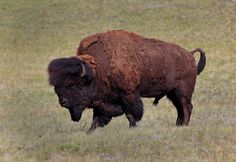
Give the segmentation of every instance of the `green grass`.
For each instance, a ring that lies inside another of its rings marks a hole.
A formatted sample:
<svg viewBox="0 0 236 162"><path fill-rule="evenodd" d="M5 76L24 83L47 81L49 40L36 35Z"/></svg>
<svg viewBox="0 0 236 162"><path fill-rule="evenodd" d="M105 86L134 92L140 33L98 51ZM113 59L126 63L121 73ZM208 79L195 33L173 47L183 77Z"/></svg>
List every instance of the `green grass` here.
<svg viewBox="0 0 236 162"><path fill-rule="evenodd" d="M87 1L79 0L47 0L43 1L35 0L0 0L0 118L0 161L144 161L181 162L185 161L192 162L236 162L236 0L202 0L198 1L192 0L168 1L152 0L91 0ZM124 116L114 119L106 128L100 128L90 135L84 133L91 123L92 113L89 109L85 111L80 122L76 123L71 122L68 112L59 106L52 87L48 85L46 68L50 60L58 57L75 55L76 49L81 39L93 33L106 31L114 29L123 29L140 33L145 36L158 38L167 41L176 43L189 50L200 47L206 51L207 65L202 74L198 77L193 99L194 108L189 127L175 127L176 110L168 100L164 98L156 108L151 105L152 99L144 99L145 107L144 117L136 129L129 129L127 120Z"/></svg>

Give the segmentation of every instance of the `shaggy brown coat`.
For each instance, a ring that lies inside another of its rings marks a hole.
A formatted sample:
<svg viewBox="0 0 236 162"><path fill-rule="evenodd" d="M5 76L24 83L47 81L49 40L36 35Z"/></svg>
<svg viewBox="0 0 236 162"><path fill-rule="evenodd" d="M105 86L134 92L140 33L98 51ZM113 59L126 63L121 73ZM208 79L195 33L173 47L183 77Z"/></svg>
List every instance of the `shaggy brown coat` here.
<svg viewBox="0 0 236 162"><path fill-rule="evenodd" d="M93 130L97 127L107 125L112 117L121 115L125 113L130 123L130 126L135 126L136 122L142 118L143 112L143 105L140 97L155 97L154 104L158 103L159 99L166 95L173 103L177 110L178 114L176 125L188 125L192 109L192 105L191 100L195 85L197 75L204 69L206 60L205 55L202 49L198 48L190 52L177 45L159 40L146 38L134 33L121 30L116 30L104 33L100 33L89 36L82 40L76 54L77 57L56 59L51 62L48 67L50 83L55 86L55 90L59 98L59 101L62 106L69 108L71 114L72 120L77 121L80 119L83 110L87 107L93 108L94 111L93 122L90 129ZM200 52L200 58L197 67L193 55L196 51ZM75 87L71 89L67 87Z"/></svg>
<svg viewBox="0 0 236 162"><path fill-rule="evenodd" d="M102 98L110 98L120 96L115 92L122 91L122 98L128 102L131 102L136 96L147 97L155 97L154 104L157 104L159 99L166 95L171 100L178 110L178 115L177 124L184 125L188 124L192 108L191 99L195 84L197 75L202 71L205 65L205 54L201 49L197 49L191 52L188 51L178 45L155 39L148 39L136 34L121 30L114 31L110 31L106 33L101 33L90 36L81 41L81 42L76 54L86 61L86 57L82 57L86 55L92 56L95 64L96 61L96 79L98 82L99 88L98 92ZM192 54L197 51L201 52L201 58L197 68L194 58Z"/></svg>

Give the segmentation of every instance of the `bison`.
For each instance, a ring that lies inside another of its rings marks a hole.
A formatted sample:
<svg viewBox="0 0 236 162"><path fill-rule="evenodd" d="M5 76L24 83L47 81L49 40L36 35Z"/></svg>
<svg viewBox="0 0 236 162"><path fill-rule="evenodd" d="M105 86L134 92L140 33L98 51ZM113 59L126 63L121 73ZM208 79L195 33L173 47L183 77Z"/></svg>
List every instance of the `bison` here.
<svg viewBox="0 0 236 162"><path fill-rule="evenodd" d="M177 116L176 125L188 125L193 107L191 101L192 96L194 89L196 80L196 76L202 72L206 63L206 59L204 51L198 48L190 52L175 44L166 42L156 39L143 37L135 33L129 32L122 30L116 30L103 33L98 33L87 37L81 41L75 56L68 58L60 58L51 61L48 67L49 79L49 83L54 87L55 91L58 96L60 105L68 109L73 121L79 121L81 117L83 110L88 107L93 109L93 120L89 131L95 130L98 127L102 127L108 124L112 117L118 116L125 114L129 121L130 127L136 126L136 122L142 119L143 111L143 105L141 97L155 97L153 104L157 104L160 99L165 96L172 101L177 110ZM194 56L192 55L196 52L200 52L200 58L196 67Z"/></svg>

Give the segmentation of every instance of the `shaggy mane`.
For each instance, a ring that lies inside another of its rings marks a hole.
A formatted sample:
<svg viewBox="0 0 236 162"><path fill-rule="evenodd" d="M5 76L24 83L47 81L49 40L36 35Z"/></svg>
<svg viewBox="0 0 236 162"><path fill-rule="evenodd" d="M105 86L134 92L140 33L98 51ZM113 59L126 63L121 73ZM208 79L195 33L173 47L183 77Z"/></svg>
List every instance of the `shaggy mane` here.
<svg viewBox="0 0 236 162"><path fill-rule="evenodd" d="M80 74L82 71L81 61L77 58L73 57L69 58L63 58L55 59L50 62L48 66L49 82L50 85L54 85L53 86L62 84L68 76L72 74L76 74L80 75Z"/></svg>

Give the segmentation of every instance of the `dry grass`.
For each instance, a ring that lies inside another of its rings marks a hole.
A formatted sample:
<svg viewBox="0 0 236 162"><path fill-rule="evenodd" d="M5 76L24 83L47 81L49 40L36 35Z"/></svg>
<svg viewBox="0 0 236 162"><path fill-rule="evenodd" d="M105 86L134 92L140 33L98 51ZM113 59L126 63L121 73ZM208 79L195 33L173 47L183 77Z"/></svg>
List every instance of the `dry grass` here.
<svg viewBox="0 0 236 162"><path fill-rule="evenodd" d="M162 2L158 0L123 0L119 1L111 0L78 1L74 0L67 1L59 0L34 1L20 0L1 0L0 5L0 97L0 161L153 161L174 162L181 161L232 162L236 161L236 15L236 2L232 0L225 1L221 0L214 0L196 1L192 0L168 1ZM194 108L189 127L175 127L176 110L166 98L162 100L156 109L151 104L152 100L144 98L145 108L144 116L136 129L129 129L126 117L115 118L107 127L100 129L88 136L84 131L89 127L93 113L87 109L79 123L71 122L68 112L59 106L52 88L48 86L46 69L48 62L53 58L74 55L76 47L82 38L95 32L106 31L113 29L124 29L141 33L146 36L153 37L176 43L190 50L200 46L207 52L207 65L205 70L198 78L193 100Z"/></svg>

